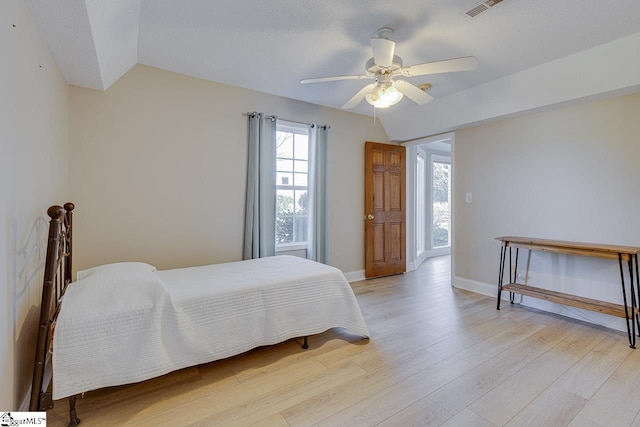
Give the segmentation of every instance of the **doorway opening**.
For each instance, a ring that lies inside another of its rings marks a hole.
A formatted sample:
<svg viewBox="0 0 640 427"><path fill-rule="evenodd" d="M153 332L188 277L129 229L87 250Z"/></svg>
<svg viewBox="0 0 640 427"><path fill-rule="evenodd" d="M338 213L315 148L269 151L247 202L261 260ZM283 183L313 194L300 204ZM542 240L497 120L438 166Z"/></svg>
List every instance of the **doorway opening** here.
<svg viewBox="0 0 640 427"><path fill-rule="evenodd" d="M451 254L453 225L452 207L453 209L452 196L453 175L452 148L454 136L452 133L432 138L427 138L405 144L407 148L407 263L408 269L416 269L428 258Z"/></svg>

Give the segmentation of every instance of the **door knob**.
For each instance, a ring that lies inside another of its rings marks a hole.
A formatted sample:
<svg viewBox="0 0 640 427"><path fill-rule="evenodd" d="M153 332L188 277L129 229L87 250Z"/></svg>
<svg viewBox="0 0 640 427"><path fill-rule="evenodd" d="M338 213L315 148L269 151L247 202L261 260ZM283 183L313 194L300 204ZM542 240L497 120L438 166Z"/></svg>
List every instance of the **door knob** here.
<svg viewBox="0 0 640 427"><path fill-rule="evenodd" d="M374 216L372 214L368 214L367 217L367 219L372 220L374 219Z"/></svg>

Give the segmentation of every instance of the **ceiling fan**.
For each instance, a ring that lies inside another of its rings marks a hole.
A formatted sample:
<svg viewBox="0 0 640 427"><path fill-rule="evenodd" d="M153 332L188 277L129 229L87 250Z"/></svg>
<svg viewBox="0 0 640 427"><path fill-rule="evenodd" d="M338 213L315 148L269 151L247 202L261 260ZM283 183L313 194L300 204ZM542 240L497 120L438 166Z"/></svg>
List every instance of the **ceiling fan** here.
<svg viewBox="0 0 640 427"><path fill-rule="evenodd" d="M432 101L433 97L406 80L396 79L397 76L409 77L452 72L472 70L476 69L478 63L476 58L472 56L425 63L408 66L403 66L402 59L394 54L395 42L389 39L393 34L393 29L387 27L379 28L377 33L378 37L372 37L370 41L374 56L366 62L364 74L313 78L300 80L302 84L342 80L372 79L376 81L365 86L340 108L345 109L350 109L355 107L364 99L376 108L386 108L399 102L405 95L417 104L422 105Z"/></svg>

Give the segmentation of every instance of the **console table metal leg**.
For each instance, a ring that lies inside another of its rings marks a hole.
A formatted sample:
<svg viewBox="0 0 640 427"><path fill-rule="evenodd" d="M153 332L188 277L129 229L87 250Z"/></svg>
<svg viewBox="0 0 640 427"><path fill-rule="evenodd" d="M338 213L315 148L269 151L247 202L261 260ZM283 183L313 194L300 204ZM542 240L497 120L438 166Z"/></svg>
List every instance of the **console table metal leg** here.
<svg viewBox="0 0 640 427"><path fill-rule="evenodd" d="M632 256L632 259L635 264L635 276L636 296L635 307L640 310L640 275L638 269L638 258L637 254ZM634 311L634 316L636 320L638 336L640 336L640 314ZM633 280L632 285L633 287Z"/></svg>
<svg viewBox="0 0 640 427"><path fill-rule="evenodd" d="M501 295L503 282L504 267L506 255L506 244L502 244L501 247L500 257L499 272L498 283L497 306L497 310L500 310Z"/></svg>
<svg viewBox="0 0 640 427"><path fill-rule="evenodd" d="M629 257L628 263L629 273L630 292L631 306L631 315L630 319L632 327L632 331L633 341L632 346L635 346L636 336L636 299L635 290L634 283L635 285L633 266L633 258Z"/></svg>
<svg viewBox="0 0 640 427"><path fill-rule="evenodd" d="M518 258L519 256L519 248L516 248L515 263L515 265L512 271L511 273L510 271L510 276L512 275L510 282L511 283L517 283ZM514 302L515 294L514 292L510 292L510 303L513 304ZM511 266L511 251L510 253L510 268Z"/></svg>
<svg viewBox="0 0 640 427"><path fill-rule="evenodd" d="M624 272L622 260L622 254L618 252L618 258L620 271L622 291L623 295L624 305L627 327L628 339L629 339L630 347L635 349L635 322L633 318L629 314L629 310L627 302L624 276ZM632 333L631 329L631 325L633 325L634 332ZM633 282L631 282L631 289L633 289ZM632 313L634 304L635 305L632 300Z"/></svg>

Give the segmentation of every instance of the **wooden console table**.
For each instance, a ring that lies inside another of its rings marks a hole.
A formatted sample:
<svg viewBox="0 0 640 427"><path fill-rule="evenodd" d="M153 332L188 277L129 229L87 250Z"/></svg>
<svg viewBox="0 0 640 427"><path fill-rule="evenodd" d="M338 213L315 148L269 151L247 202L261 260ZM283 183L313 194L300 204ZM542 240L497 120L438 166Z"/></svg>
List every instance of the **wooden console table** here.
<svg viewBox="0 0 640 427"><path fill-rule="evenodd" d="M640 333L640 319L636 295L640 296L640 277L638 273L638 255L640 251L640 247L634 247L574 242L511 236L495 238L502 241L499 270L497 304L497 309L500 310L501 294L503 290L510 292L510 302L514 303L514 294L519 294L615 316L626 319L629 342L631 348L635 348L636 336L636 323ZM517 283L518 254L520 248L524 249L571 255L594 257L618 260L623 301L623 305L573 295ZM623 260L628 263L629 293L629 303L627 297ZM504 284L504 276L508 248L509 259L509 282ZM515 265L512 264L512 251L515 247Z"/></svg>

